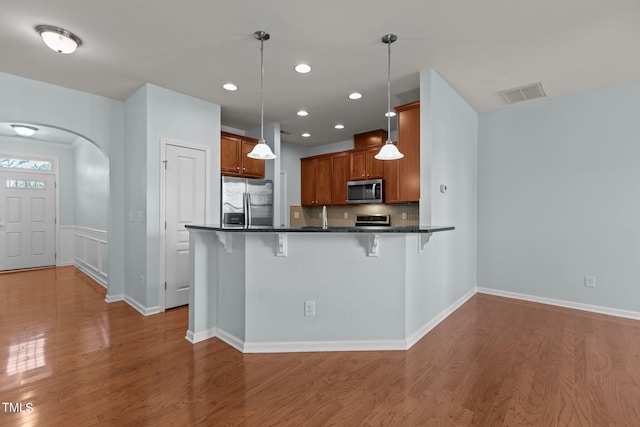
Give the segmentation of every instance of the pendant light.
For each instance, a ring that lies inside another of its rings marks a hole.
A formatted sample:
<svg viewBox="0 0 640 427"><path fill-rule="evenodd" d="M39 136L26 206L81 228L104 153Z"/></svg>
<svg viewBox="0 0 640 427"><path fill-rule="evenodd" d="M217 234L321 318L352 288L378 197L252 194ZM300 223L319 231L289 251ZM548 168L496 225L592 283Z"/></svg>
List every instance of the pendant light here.
<svg viewBox="0 0 640 427"><path fill-rule="evenodd" d="M261 136L258 142L250 153L246 154L250 158L264 160L269 160L274 159L277 157L271 150L264 138L264 101L263 88L264 72L263 49L264 41L268 40L270 36L266 31L256 31L253 36L260 41L261 45L260 50L261 68L260 87L261 109Z"/></svg>
<svg viewBox="0 0 640 427"><path fill-rule="evenodd" d="M388 137L386 142L375 156L376 159L381 160L395 160L403 158L404 156L398 149L397 147L390 138L390 124L391 114L390 91L391 93L390 84L391 62L391 44L397 40L397 36L394 34L388 34L382 37L382 42L388 45L388 69L387 92L387 110L386 114L387 118L387 125Z"/></svg>

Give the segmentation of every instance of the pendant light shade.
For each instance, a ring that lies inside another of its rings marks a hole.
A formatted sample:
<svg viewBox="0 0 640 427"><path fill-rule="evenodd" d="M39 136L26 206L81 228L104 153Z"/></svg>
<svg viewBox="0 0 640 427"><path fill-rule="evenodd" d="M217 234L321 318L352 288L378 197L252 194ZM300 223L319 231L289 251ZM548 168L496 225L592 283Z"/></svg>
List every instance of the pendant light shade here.
<svg viewBox="0 0 640 427"><path fill-rule="evenodd" d="M403 158L404 156L398 149L396 145L392 141L388 139L377 154L375 156L376 159L381 160L395 160Z"/></svg>
<svg viewBox="0 0 640 427"><path fill-rule="evenodd" d="M392 115L391 113L390 96L391 88L390 90L391 50L391 44L397 40L397 36L394 34L388 34L382 37L382 42L388 45L388 68L387 91L387 108L386 112L388 137L386 142L380 150L375 156L376 159L381 160L395 160L403 158L404 156L390 138L390 119Z"/></svg>
<svg viewBox="0 0 640 427"><path fill-rule="evenodd" d="M264 160L269 160L274 159L278 156L275 155L267 144L264 138L264 87L263 83L264 77L264 72L263 49L264 41L269 39L270 35L264 31L256 31L253 36L260 41L261 72L260 83L261 113L261 136L258 142L251 152L246 155L250 158Z"/></svg>

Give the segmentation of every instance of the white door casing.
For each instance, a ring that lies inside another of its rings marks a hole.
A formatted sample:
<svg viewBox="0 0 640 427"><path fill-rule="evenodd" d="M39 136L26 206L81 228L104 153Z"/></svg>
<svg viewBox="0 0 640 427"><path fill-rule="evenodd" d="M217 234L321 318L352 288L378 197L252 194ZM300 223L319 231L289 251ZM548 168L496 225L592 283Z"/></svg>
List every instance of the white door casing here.
<svg viewBox="0 0 640 427"><path fill-rule="evenodd" d="M165 298L165 309L188 304L189 300L189 234L184 225L191 224L204 224L206 220L206 152L200 149L166 143L164 161L164 180L165 256L164 263L165 269L164 276L166 285Z"/></svg>
<svg viewBox="0 0 640 427"><path fill-rule="evenodd" d="M55 175L42 173L24 172L9 169L0 171L0 270L9 270L42 267L55 265L56 231L56 202Z"/></svg>

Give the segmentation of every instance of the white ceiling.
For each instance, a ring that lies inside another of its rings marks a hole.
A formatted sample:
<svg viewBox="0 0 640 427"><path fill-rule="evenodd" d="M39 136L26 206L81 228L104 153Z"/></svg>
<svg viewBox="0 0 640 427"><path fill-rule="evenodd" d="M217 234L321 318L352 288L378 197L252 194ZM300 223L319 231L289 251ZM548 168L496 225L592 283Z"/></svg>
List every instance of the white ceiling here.
<svg viewBox="0 0 640 427"><path fill-rule="evenodd" d="M222 106L222 124L246 130L259 126L259 42L252 37L255 30L267 30L272 38L265 43L265 121L281 122L283 141L312 145L348 140L353 133L385 127L387 51L380 39L386 33L398 34L398 41L392 45L392 105L398 105L418 99L418 71L434 67L478 112L506 107L498 91L541 81L549 98L640 79L640 0L433 0L267 1L156 0L152 1L0 0L0 71L35 79L123 101L146 82L216 103ZM40 24L60 26L78 35L84 43L74 55L56 54L45 47L33 28ZM297 62L308 62L314 69L309 75L299 75L292 70ZM360 101L349 101L346 94L358 90L365 95ZM220 87L230 80L241 88L229 93ZM301 119L294 113L304 107L311 115ZM347 127L340 132L332 128L339 121ZM313 136L305 140L299 134L308 130Z"/></svg>

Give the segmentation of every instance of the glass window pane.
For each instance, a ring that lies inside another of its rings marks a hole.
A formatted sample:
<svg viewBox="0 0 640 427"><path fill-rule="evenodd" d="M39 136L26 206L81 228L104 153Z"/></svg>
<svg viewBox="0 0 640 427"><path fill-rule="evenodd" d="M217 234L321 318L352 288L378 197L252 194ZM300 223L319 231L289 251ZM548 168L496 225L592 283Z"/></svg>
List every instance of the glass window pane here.
<svg viewBox="0 0 640 427"><path fill-rule="evenodd" d="M0 167L3 168L19 169L36 170L44 170L48 171L52 170L52 163L47 161L36 160L20 159L8 158L0 157Z"/></svg>
<svg viewBox="0 0 640 427"><path fill-rule="evenodd" d="M36 181L14 180L6 180L5 187L8 188L22 189L45 190L46 188L46 183L41 181Z"/></svg>

